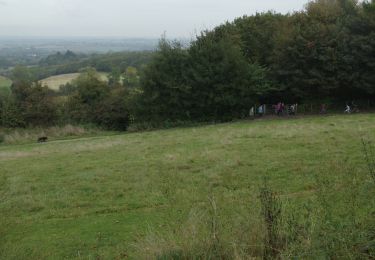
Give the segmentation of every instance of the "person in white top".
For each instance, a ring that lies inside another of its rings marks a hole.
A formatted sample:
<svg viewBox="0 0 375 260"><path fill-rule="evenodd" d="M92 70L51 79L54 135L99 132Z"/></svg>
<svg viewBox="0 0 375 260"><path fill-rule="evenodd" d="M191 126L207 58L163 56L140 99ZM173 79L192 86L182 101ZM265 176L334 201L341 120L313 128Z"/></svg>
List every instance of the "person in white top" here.
<svg viewBox="0 0 375 260"><path fill-rule="evenodd" d="M349 105L347 103L346 106L346 110L343 112L346 113L350 114L351 113L351 109Z"/></svg>
<svg viewBox="0 0 375 260"><path fill-rule="evenodd" d="M254 111L255 113L254 108L255 107L251 107L250 112L249 110L249 115L250 117L254 117Z"/></svg>
<svg viewBox="0 0 375 260"><path fill-rule="evenodd" d="M263 116L264 112L263 105L262 105L258 107L258 112L259 116Z"/></svg>

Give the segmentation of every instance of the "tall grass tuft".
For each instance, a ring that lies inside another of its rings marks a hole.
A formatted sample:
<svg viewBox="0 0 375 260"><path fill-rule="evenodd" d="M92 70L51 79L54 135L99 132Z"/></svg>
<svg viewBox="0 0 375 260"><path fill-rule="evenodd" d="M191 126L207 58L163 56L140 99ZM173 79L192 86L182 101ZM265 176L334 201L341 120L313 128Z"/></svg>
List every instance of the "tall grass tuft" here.
<svg viewBox="0 0 375 260"><path fill-rule="evenodd" d="M212 197L209 197L206 210L192 209L186 222L176 227L171 226L166 228L169 230L164 234L151 232L145 238L140 240L135 246L139 254L142 259L198 259L234 259L233 251L228 244L222 243L219 234L222 227L219 223L216 200Z"/></svg>
<svg viewBox="0 0 375 260"><path fill-rule="evenodd" d="M297 193L280 195L271 188L266 179L259 189L259 195L250 198L242 197L236 197L238 205L232 205L230 210L224 211L220 199L220 193L216 193L216 199L212 194L206 202L193 205L187 220L175 223L168 227L163 234L152 233L138 244L139 251L143 258L150 259L300 259L375 259L375 191L373 183L367 174L375 181L375 160L371 142L362 141L367 169L346 167L340 162L332 161L328 168L315 168L315 183L312 190L307 193L301 191L301 196ZM171 198L176 196L176 189L170 189L175 179L164 180L163 190L167 197ZM182 201L168 199L172 209ZM251 203L252 210L244 209L242 204ZM259 209L259 214L255 214L254 208Z"/></svg>
<svg viewBox="0 0 375 260"><path fill-rule="evenodd" d="M260 200L262 208L262 215L266 229L266 233L264 241L264 252L263 259L274 259L278 257L282 249L282 241L280 232L280 228L282 217L282 204L280 199L276 195L270 188L266 180L264 180L264 184L260 191Z"/></svg>
<svg viewBox="0 0 375 260"><path fill-rule="evenodd" d="M375 183L375 158L371 141L366 141L363 137L362 140L363 152L364 154L366 163L368 170L369 173L372 178L372 179Z"/></svg>

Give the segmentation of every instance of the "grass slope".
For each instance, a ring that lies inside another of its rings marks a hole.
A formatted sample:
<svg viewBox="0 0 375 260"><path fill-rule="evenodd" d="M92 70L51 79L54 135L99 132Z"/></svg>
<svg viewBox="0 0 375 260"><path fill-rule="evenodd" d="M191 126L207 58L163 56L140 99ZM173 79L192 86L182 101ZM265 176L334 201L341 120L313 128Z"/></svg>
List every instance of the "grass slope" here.
<svg viewBox="0 0 375 260"><path fill-rule="evenodd" d="M49 77L44 79L40 81L43 84L41 85L46 85L50 88L54 90L58 90L60 87L60 86L70 82L77 78L80 74L81 73L70 73L68 74L63 74ZM107 81L108 79L107 75L109 74L104 72L100 72L98 73L101 79L102 80Z"/></svg>
<svg viewBox="0 0 375 260"><path fill-rule="evenodd" d="M248 121L226 124L100 137L50 142L45 144L33 144L0 146L0 258L5 259L95 259L119 259L128 257L137 259L150 248L141 242L152 233L165 234L167 230L180 227L193 215L194 210L204 206L210 196L215 196L224 226L241 223L243 214L254 222L251 233L243 225L238 229L256 235L259 221L257 195L264 176L268 177L271 187L295 206L314 196L316 189L316 175L333 176L341 172L343 164L365 172L360 140L362 135L375 139L375 115L355 115L347 116L313 117L295 120L270 120ZM223 230L222 238L232 230ZM348 191L344 189L340 197ZM341 181L334 179L334 183Z"/></svg>

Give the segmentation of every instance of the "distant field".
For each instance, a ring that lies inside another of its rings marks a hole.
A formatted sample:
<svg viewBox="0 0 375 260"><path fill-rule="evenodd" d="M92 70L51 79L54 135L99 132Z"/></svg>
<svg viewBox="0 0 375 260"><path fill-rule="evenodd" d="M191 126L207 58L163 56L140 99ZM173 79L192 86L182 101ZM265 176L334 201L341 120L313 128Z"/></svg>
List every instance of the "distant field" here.
<svg viewBox="0 0 375 260"><path fill-rule="evenodd" d="M110 136L53 141L44 144L0 145L0 259L181 259L156 256L165 250L193 250L212 238L212 222L223 246L234 249L240 255L251 251L251 257L235 259L262 259L262 243L265 231L261 219L259 200L260 187L266 178L284 204L283 215L295 214L295 222L304 217L304 221L294 227L303 240L298 248L283 259L329 259L324 250L332 250L333 257L340 245L344 245L339 259L361 259L348 256L371 239L356 230L360 228L365 232L374 219L368 212L373 212L375 191L364 161L361 143L362 136L375 141L375 115L351 115L346 116L312 117L293 120L261 120ZM187 257L182 259L207 259ZM355 247L345 247L354 243Z"/></svg>
<svg viewBox="0 0 375 260"><path fill-rule="evenodd" d="M10 86L12 85L12 81L9 79L2 76L0 76L0 92L9 91Z"/></svg>
<svg viewBox="0 0 375 260"><path fill-rule="evenodd" d="M81 73L72 73L68 74L63 74L49 77L44 79L40 81L42 84L43 85L47 85L50 89L57 90L58 90L60 86L70 82L77 78L80 74ZM103 72L99 72L98 74L102 80L107 81L108 79L108 73Z"/></svg>

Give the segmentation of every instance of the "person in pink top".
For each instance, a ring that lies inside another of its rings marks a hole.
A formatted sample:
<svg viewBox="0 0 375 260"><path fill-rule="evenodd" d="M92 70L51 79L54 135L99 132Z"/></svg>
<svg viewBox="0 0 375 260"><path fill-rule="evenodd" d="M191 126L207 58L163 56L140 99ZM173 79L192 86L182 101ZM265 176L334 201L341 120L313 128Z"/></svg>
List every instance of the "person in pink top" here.
<svg viewBox="0 0 375 260"><path fill-rule="evenodd" d="M280 101L276 106L276 112L279 117L281 113L282 115L282 104Z"/></svg>

